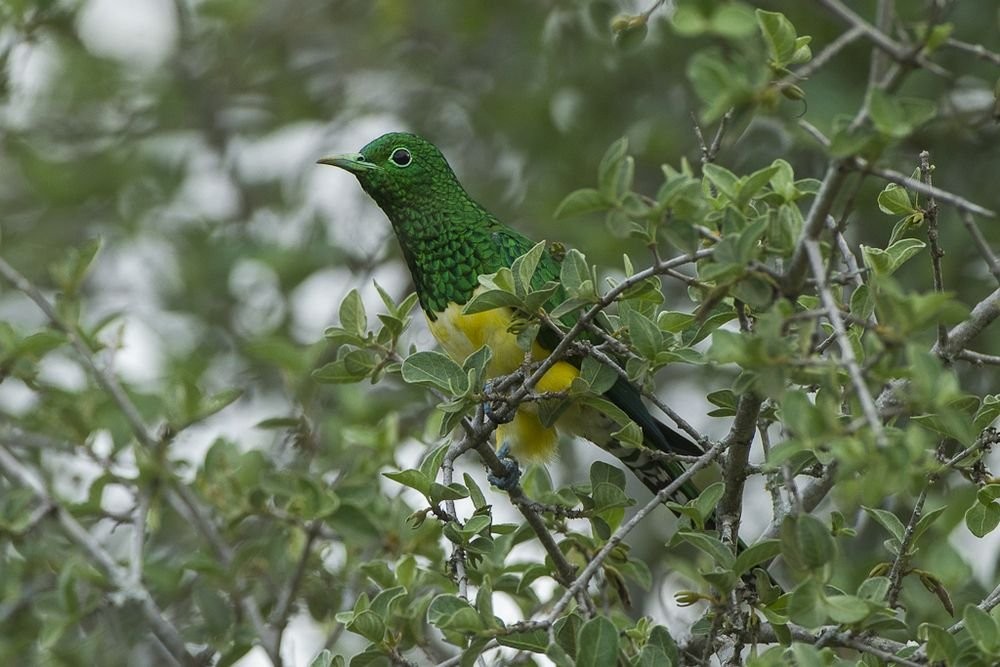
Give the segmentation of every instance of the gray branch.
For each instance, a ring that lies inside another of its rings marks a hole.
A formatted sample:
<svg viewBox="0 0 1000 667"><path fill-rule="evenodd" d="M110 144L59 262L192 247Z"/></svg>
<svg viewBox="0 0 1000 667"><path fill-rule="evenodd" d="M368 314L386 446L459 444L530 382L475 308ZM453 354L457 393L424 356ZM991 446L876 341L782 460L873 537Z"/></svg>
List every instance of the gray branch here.
<svg viewBox="0 0 1000 667"><path fill-rule="evenodd" d="M120 565L86 529L49 493L40 479L17 459L5 445L0 445L0 467L8 477L32 491L40 502L54 515L67 537L84 551L99 570L104 573L113 588L129 599L138 603L143 615L154 633L173 658L183 665L194 665L198 662L187 649L180 632L164 615L149 592L136 577L130 575L129 571Z"/></svg>

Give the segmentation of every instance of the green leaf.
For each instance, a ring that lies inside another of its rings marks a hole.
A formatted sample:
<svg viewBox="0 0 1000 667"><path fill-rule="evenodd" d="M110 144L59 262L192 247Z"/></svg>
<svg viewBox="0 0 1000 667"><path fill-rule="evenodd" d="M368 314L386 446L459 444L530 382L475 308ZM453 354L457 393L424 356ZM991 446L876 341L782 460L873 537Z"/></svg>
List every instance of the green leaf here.
<svg viewBox="0 0 1000 667"><path fill-rule="evenodd" d="M521 296L531 291L532 281L539 262L546 249L546 242L542 241L535 244L528 252L517 258L513 262L511 268L514 278L515 293Z"/></svg>
<svg viewBox="0 0 1000 667"><path fill-rule="evenodd" d="M367 317L363 302L357 289L352 289L344 299L339 308L339 315L341 327L346 330L359 336L364 337L367 331Z"/></svg>
<svg viewBox="0 0 1000 667"><path fill-rule="evenodd" d="M723 195L730 201L736 204L738 199L739 185L739 179L729 170L713 163L708 163L703 166L703 172L706 179Z"/></svg>
<svg viewBox="0 0 1000 667"><path fill-rule="evenodd" d="M811 569L822 567L835 557L836 546L829 529L822 521L808 514L802 514L796 520L796 540L801 557L805 566Z"/></svg>
<svg viewBox="0 0 1000 667"><path fill-rule="evenodd" d="M618 185L620 173L623 169L628 149L628 137L621 137L610 145L600 161L598 169L598 188L601 194L607 199L613 201L620 196Z"/></svg>
<svg viewBox="0 0 1000 667"><path fill-rule="evenodd" d="M669 663L665 663L665 666L670 665L676 666L680 664L679 654L677 644L667 628L661 625L657 625L651 630L647 646L653 646L658 648L664 652L670 661Z"/></svg>
<svg viewBox="0 0 1000 667"><path fill-rule="evenodd" d="M520 308L524 305L522 299L515 294L507 291L494 289L487 289L479 292L472 297L464 306L462 310L462 314L469 315L505 307L514 308Z"/></svg>
<svg viewBox="0 0 1000 667"><path fill-rule="evenodd" d="M932 661L944 661L948 664L955 664L958 654L958 647L955 637L942 627L924 622L918 629L918 639L927 642L927 658Z"/></svg>
<svg viewBox="0 0 1000 667"><path fill-rule="evenodd" d="M792 23L780 12L773 12L757 9L755 15L766 45L772 66L782 68L791 62L796 50L796 30Z"/></svg>
<svg viewBox="0 0 1000 667"><path fill-rule="evenodd" d="M866 320L873 314L875 306L875 301L870 288L867 284L861 284L853 292L850 299L850 313L859 319Z"/></svg>
<svg viewBox="0 0 1000 667"><path fill-rule="evenodd" d="M733 569L738 577L760 563L771 560L781 552L781 544L779 539L765 539L750 546L742 550L736 557Z"/></svg>
<svg viewBox="0 0 1000 667"><path fill-rule="evenodd" d="M589 386L589 390L596 394L601 395L613 386L617 381L619 376L616 371L593 357L588 355L581 363L580 373L579 377Z"/></svg>
<svg viewBox="0 0 1000 667"><path fill-rule="evenodd" d="M699 513L703 521L711 516L724 493L725 487L725 483L720 481L710 485L703 490L693 502L693 506Z"/></svg>
<svg viewBox="0 0 1000 667"><path fill-rule="evenodd" d="M891 215L908 215L912 213L916 210L910 201L907 190L903 187L895 183L889 183L879 194L877 199L880 210L885 213Z"/></svg>
<svg viewBox="0 0 1000 667"><path fill-rule="evenodd" d="M976 495L979 502L983 504L988 504L1000 497L1000 484L996 483L990 483L978 489Z"/></svg>
<svg viewBox="0 0 1000 667"><path fill-rule="evenodd" d="M821 437L830 432L818 407L812 403L805 392L798 390L791 390L786 392L781 403L781 414L785 424L792 434L800 438Z"/></svg>
<svg viewBox="0 0 1000 667"><path fill-rule="evenodd" d="M720 540L705 533L686 530L679 530L671 542L686 541L711 557L716 564L727 569L732 569L735 563L735 557L730 549L723 544Z"/></svg>
<svg viewBox="0 0 1000 667"><path fill-rule="evenodd" d="M967 630L979 648L992 655L1000 649L1000 627L990 614L973 604L969 604L964 608L963 617Z"/></svg>
<svg viewBox="0 0 1000 667"><path fill-rule="evenodd" d="M558 206L554 214L554 219L562 219L583 214L606 210L614 204L599 191L590 187L572 192L566 196Z"/></svg>
<svg viewBox="0 0 1000 667"><path fill-rule="evenodd" d="M870 611L868 603L857 597L850 595L833 595L826 599L827 612L832 620L837 623L850 624L859 622L868 616Z"/></svg>
<svg viewBox="0 0 1000 667"><path fill-rule="evenodd" d="M977 411L974 418L974 427L978 432L991 425L1000 415L1000 394L988 394L982 397L981 405Z"/></svg>
<svg viewBox="0 0 1000 667"><path fill-rule="evenodd" d="M891 581L887 577L881 576L877 576L866 579L858 588L857 594L859 598L873 602L880 603L885 599L891 585Z"/></svg>
<svg viewBox="0 0 1000 667"><path fill-rule="evenodd" d="M931 53L947 42L954 30L954 24L950 23L940 23L933 26L930 31L930 34L926 34L926 27L920 32L923 32L922 38L924 42L924 53Z"/></svg>
<svg viewBox="0 0 1000 667"><path fill-rule="evenodd" d="M476 610L465 600L454 595L442 594L433 599L427 611L428 623L442 630L451 630L461 632L477 632L484 629L484 624Z"/></svg>
<svg viewBox="0 0 1000 667"><path fill-rule="evenodd" d="M915 98L899 98L891 96L880 89L876 88L871 94L869 106L870 115L875 128L882 134L890 138L900 139L910 135L916 128L934 117L937 108L931 101Z"/></svg>
<svg viewBox="0 0 1000 667"><path fill-rule="evenodd" d="M770 179L770 183L772 190L780 196L786 202L794 201L799 195L798 189L795 186L794 173L789 163L782 159L777 159L771 164L775 169Z"/></svg>
<svg viewBox="0 0 1000 667"><path fill-rule="evenodd" d="M581 667L604 667L608 665L614 665L618 663L619 641L618 630L610 620L603 616L598 616L586 622L581 628L577 637L577 653L576 666Z"/></svg>
<svg viewBox="0 0 1000 667"><path fill-rule="evenodd" d="M763 187L769 183L774 175L778 173L781 168L779 165L772 164L754 172L743 179L739 189L738 202L738 208L743 209L750 201Z"/></svg>
<svg viewBox="0 0 1000 667"><path fill-rule="evenodd" d="M419 468L419 472L425 476L430 481L435 479L449 448L447 444L443 444L428 453L421 462Z"/></svg>
<svg viewBox="0 0 1000 667"><path fill-rule="evenodd" d="M968 528L976 537L981 538L993 531L1000 522L1000 503L992 502L986 505L976 502L967 511L965 515L965 522Z"/></svg>
<svg viewBox="0 0 1000 667"><path fill-rule="evenodd" d="M727 2L718 7L710 18L709 31L722 37L735 40L747 37L755 32L755 18L751 8L739 2Z"/></svg>
<svg viewBox="0 0 1000 667"><path fill-rule="evenodd" d="M439 502L464 499L469 496L468 490L460 484L454 482L446 486L437 482L431 482L429 490L429 496L432 502Z"/></svg>
<svg viewBox="0 0 1000 667"><path fill-rule="evenodd" d="M401 369L403 380L409 383L435 387L453 395L461 395L468 389L466 372L448 356L436 351L420 351L411 355L404 360Z"/></svg>
<svg viewBox="0 0 1000 667"><path fill-rule="evenodd" d="M788 605L788 616L803 626L812 628L819 626L826 622L827 618L826 606L822 591L822 586L814 577L809 577L791 592Z"/></svg>
<svg viewBox="0 0 1000 667"><path fill-rule="evenodd" d="M590 483L593 488L601 484L608 484L620 490L624 490L626 486L626 478L624 472L619 468L600 461L595 461L591 466L589 471Z"/></svg>
<svg viewBox="0 0 1000 667"><path fill-rule="evenodd" d="M926 246L922 240L911 238L904 238L893 243L884 251L890 256L892 271L894 271Z"/></svg>
<svg viewBox="0 0 1000 667"><path fill-rule="evenodd" d="M387 478L403 485L414 489L426 496L429 495L431 486L432 480L419 470L414 469L402 470L404 471L381 473Z"/></svg>
<svg viewBox="0 0 1000 667"><path fill-rule="evenodd" d="M920 538L933 523L947 508L946 505L924 513L918 521L913 531L912 541L914 544L918 542Z"/></svg>
<svg viewBox="0 0 1000 667"><path fill-rule="evenodd" d="M737 70L717 50L697 50L688 62L687 74L698 96L704 103L706 107L700 114L702 122L712 122L721 117L729 109L749 102L753 93L752 88L745 74Z"/></svg>
<svg viewBox="0 0 1000 667"><path fill-rule="evenodd" d="M570 249L562 261L560 269L560 283L570 297L589 298L596 297L595 286L591 277L591 273L585 257L581 252L575 249Z"/></svg>
<svg viewBox="0 0 1000 667"><path fill-rule="evenodd" d="M346 625L347 630L351 631L364 637L373 643L381 643L384 638L386 628L385 623L379 615L369 610L365 610L357 614L355 614L353 620Z"/></svg>
<svg viewBox="0 0 1000 667"><path fill-rule="evenodd" d="M637 352L648 359L654 359L663 346L662 334L656 324L636 310L629 309L626 314L626 322L629 332L629 336Z"/></svg>
<svg viewBox="0 0 1000 667"><path fill-rule="evenodd" d="M465 487L468 489L470 497L476 510L480 510L487 506L487 502L483 493L473 478L467 473L463 473L463 479Z"/></svg>
<svg viewBox="0 0 1000 667"><path fill-rule="evenodd" d="M901 265L927 246L923 241L913 238L904 238L896 241L884 250L862 245L862 252L865 264L871 268L877 275L886 276L893 274Z"/></svg>
<svg viewBox="0 0 1000 667"><path fill-rule="evenodd" d="M895 538L897 542L901 543L905 533L905 526L893 513L880 509L863 506L864 511L867 513L881 525Z"/></svg>
<svg viewBox="0 0 1000 667"><path fill-rule="evenodd" d="M546 631L540 629L531 631L517 632L506 635L501 635L497 637L497 641L500 645L505 646L519 650L537 653L545 653L548 646L548 635Z"/></svg>
<svg viewBox="0 0 1000 667"><path fill-rule="evenodd" d="M739 333L724 329L717 329L712 334L712 343L708 353L709 358L719 363L739 363L745 359L747 346L746 338Z"/></svg>
<svg viewBox="0 0 1000 667"><path fill-rule="evenodd" d="M102 239L98 237L84 243L78 247L71 247L64 258L50 267L50 273L61 290L68 296L75 296L82 284L103 244Z"/></svg>
<svg viewBox="0 0 1000 667"><path fill-rule="evenodd" d="M344 358L326 364L311 373L314 380L320 383L334 384L353 383L357 382L363 379L367 376L366 372L358 372L353 365L349 370Z"/></svg>

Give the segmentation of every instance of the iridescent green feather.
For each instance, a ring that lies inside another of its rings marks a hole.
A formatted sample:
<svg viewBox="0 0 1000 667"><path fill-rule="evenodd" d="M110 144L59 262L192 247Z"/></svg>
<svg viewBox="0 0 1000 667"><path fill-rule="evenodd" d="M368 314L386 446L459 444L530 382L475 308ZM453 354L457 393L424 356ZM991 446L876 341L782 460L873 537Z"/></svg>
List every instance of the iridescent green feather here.
<svg viewBox="0 0 1000 667"><path fill-rule="evenodd" d="M422 307L432 321L452 303L465 304L478 286L478 276L511 266L516 258L528 252L535 244L528 238L497 220L467 194L440 151L432 144L414 134L390 133L375 139L354 156L341 156L329 162L354 172L362 186L386 213L398 238ZM618 380L604 395L641 427L647 445L660 451L699 455L701 448L654 418L643 403L639 391L627 381ZM677 465L663 463L635 450L616 452L650 488L660 488L681 471ZM558 281L560 272L559 262L547 251L541 255L532 283L536 289L549 281ZM558 343L558 332L544 328L537 339L544 349L551 349ZM689 497L696 491L688 484L679 495ZM553 295L553 303L561 301L564 295ZM564 324L573 325L571 317Z"/></svg>

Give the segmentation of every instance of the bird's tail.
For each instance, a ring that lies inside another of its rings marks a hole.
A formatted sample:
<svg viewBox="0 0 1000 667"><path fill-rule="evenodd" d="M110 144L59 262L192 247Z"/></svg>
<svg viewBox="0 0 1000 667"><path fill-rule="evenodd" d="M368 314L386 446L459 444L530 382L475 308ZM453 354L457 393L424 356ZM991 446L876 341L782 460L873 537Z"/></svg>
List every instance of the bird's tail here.
<svg viewBox="0 0 1000 667"><path fill-rule="evenodd" d="M684 467L680 462L664 460L658 453L698 456L704 453L701 447L683 435L655 418L642 401L639 391L632 384L620 379L603 396L618 407L639 426L643 433L645 448L630 447L613 440L601 444L604 449L623 462L651 492L658 493L684 472ZM673 500L683 503L696 498L700 492L694 484L688 481L672 496Z"/></svg>

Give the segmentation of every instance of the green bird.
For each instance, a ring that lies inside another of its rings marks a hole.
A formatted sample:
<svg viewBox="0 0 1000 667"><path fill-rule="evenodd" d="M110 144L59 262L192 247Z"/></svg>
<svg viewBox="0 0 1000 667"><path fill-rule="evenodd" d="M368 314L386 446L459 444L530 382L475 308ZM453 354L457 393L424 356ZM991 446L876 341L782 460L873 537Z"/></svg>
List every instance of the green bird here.
<svg viewBox="0 0 1000 667"><path fill-rule="evenodd" d="M351 172L388 217L398 239L431 331L446 353L460 363L485 344L493 353L485 375L490 378L514 372L525 358L512 327L518 314L506 307L473 314L463 314L463 306L482 288L477 277L511 266L514 260L531 249L536 243L500 221L468 195L439 149L423 138L410 133L391 133L378 137L356 153L332 156L318 161ZM662 489L681 472L679 466L650 454L655 451L702 455L701 448L655 418L643 403L638 388L620 378L603 396L641 427L647 449L623 446L610 435L620 427L594 407L575 405L562 412L554 428L542 423L536 403L521 403L512 420L497 427L496 440L503 457L509 453L519 460L545 462L555 455L559 431L587 438L621 460L653 492ZM579 373L580 359L569 359L556 362L535 385L538 392L565 392ZM560 263L547 250L541 257L534 278L535 286L560 279ZM533 346L533 357L543 359L559 340L557 331L543 327ZM690 499L693 487L686 486L678 497Z"/></svg>

